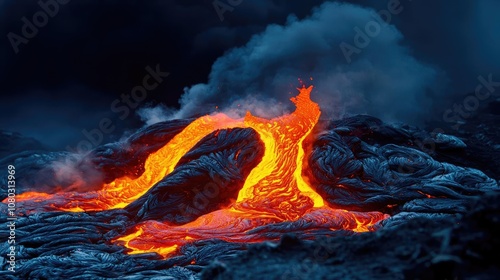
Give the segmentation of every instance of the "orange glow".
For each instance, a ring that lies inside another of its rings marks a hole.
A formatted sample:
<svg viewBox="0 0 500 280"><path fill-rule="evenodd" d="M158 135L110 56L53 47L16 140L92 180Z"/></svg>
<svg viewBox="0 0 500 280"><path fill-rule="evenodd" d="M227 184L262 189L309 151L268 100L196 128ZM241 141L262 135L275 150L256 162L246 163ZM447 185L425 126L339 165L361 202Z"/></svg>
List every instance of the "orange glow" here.
<svg viewBox="0 0 500 280"><path fill-rule="evenodd" d="M368 232L371 226L388 216L378 212L353 212L326 207L322 197L313 190L302 178L302 164L304 157L303 141L309 134L318 121L321 112L319 106L310 99L312 87L300 89L300 95L291 99L296 105L296 110L291 114L269 120L256 117L248 112L240 126L252 128L257 131L265 146L265 152L261 161L248 175L235 203L231 207L206 214L192 222L179 226L175 226L155 221L142 222L135 231L126 236L115 240L121 242L134 253L143 252L155 252L167 258L178 247L197 240L203 240L215 238L230 242L259 242L273 238L265 238L256 228L267 225L290 221L294 221L300 224L314 223L317 228L327 228L331 230L348 229L357 232Z"/></svg>
<svg viewBox="0 0 500 280"><path fill-rule="evenodd" d="M152 245L147 249L144 250L136 249L131 252L128 253L130 254L139 254L144 253L155 252L161 255L165 256L177 250L178 246L178 245L174 244L170 246L166 246L159 248ZM130 241L139 236L143 235L143 228L139 228L135 233L127 236L122 237L117 239L117 241L121 241L124 242L127 248Z"/></svg>
<svg viewBox="0 0 500 280"><path fill-rule="evenodd" d="M417 191L418 193L427 197L428 198L434 198L436 197L425 193L421 191Z"/></svg>
<svg viewBox="0 0 500 280"><path fill-rule="evenodd" d="M318 105L309 99L312 88L301 88L299 96L291 99L297 107L294 113L270 120L259 118L247 113L244 123L258 132L265 145L265 154L259 165L253 169L247 178L237 200L238 206L247 208L264 210L277 216L291 220L297 220L307 209L324 206L323 199L302 179L302 164L304 153L302 142L317 122L321 113Z"/></svg>
<svg viewBox="0 0 500 280"><path fill-rule="evenodd" d="M202 216L192 222L179 226L171 226L165 223L154 221L148 221L141 223L136 231L126 236L116 239L132 250L133 254L148 252L156 252L164 257L170 256L175 250L176 246L182 246L197 240L219 239L229 242L239 242L252 243L279 239L279 237L264 238L261 231L251 232L258 227L283 222L288 220L278 218L271 213L248 210L242 211L231 209L222 209ZM388 215L378 212L354 212L326 207L309 209L297 222L302 225L314 221L316 228L327 228L331 230L347 229L357 232L368 232L375 223L388 217ZM314 230L307 227L303 230Z"/></svg>
<svg viewBox="0 0 500 280"><path fill-rule="evenodd" d="M139 178L119 178L109 184L104 185L100 191L87 193L58 193L53 195L37 193L28 193L18 196L19 201L36 200L50 200L51 205L56 209L74 212L123 208L140 197L156 183L172 172L180 159L184 155L205 136L217 130L238 127L255 129L264 144L264 155L260 162L249 174L235 202L227 208L208 213L189 223L180 226L154 221L141 222L130 234L112 240L131 249L131 253L155 252L165 257L174 253L183 245L200 240L219 239L231 242L259 242L270 239L274 240L279 237L265 237L258 227L286 222L294 222L305 231L317 229L328 229L333 230L344 229L360 232L369 231L374 224L389 216L378 212L354 212L328 207L321 196L302 178L304 156L303 141L310 133L318 121L321 113L319 105L310 99L312 87L299 89L299 95L291 100L297 107L293 113L269 120L257 117L248 112L244 119L235 120L221 113L202 117L194 121L159 150L148 157L145 163L145 171Z"/></svg>
<svg viewBox="0 0 500 280"><path fill-rule="evenodd" d="M20 201L24 200L29 199L35 200L36 202L41 201L46 199L50 199L53 195L45 193L33 192L25 192L21 194L17 194L16 199Z"/></svg>
<svg viewBox="0 0 500 280"><path fill-rule="evenodd" d="M215 130L235 127L242 124L241 121L234 120L223 114L217 114L212 116L204 116L194 121L172 139L163 147L148 157L145 163L145 172L139 177L134 179L126 177L117 179L110 183L103 186L101 190L93 192L83 193L67 193L47 194L43 193L29 192L22 194L17 197L17 201L25 201L39 199L48 199L53 200L54 207L59 210L74 212L91 211L97 211L110 209L123 208L140 197L156 183L172 172L180 159L187 152L204 137Z"/></svg>

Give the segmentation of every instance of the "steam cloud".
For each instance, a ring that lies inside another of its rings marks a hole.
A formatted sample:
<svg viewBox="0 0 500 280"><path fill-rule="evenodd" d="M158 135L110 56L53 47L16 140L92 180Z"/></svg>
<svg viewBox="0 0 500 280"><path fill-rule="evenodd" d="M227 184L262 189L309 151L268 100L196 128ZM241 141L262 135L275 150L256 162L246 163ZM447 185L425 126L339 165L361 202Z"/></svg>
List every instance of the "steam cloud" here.
<svg viewBox="0 0 500 280"><path fill-rule="evenodd" d="M25 174L19 181L19 191L23 192L32 191L48 193L65 192L83 192L96 191L101 189L104 182L104 178L103 174L100 170L96 169L95 165L81 154L70 153L66 152L53 152L44 154L34 154L16 161L16 170ZM4 160L0 162L0 166L6 167L8 163Z"/></svg>
<svg viewBox="0 0 500 280"><path fill-rule="evenodd" d="M167 112L156 107L141 110L140 115L149 124L166 119L183 118L204 112L212 112L215 106L232 115L243 115L246 110L263 117L273 117L293 109L293 104L288 99L296 94L297 78L315 86L312 98L322 106L323 118L338 118L346 115L363 113L375 116L388 121L399 121L411 123L425 119L425 108L430 107L431 101L428 96L439 90L437 83L440 71L416 60L411 54L410 50L401 44L403 36L393 25L382 23L379 34L369 38L369 43L358 53L352 54L350 64L339 46L343 42L355 46L356 27L364 31L368 22L384 22L374 10L354 5L327 2L315 9L310 17L300 20L290 15L285 25L269 25L265 31L252 37L245 46L232 49L227 52L214 63L207 83L197 84L187 88L179 101L181 105L180 110Z"/></svg>
<svg viewBox="0 0 500 280"><path fill-rule="evenodd" d="M103 182L103 174L95 168L93 164L82 159L82 155L76 154L72 154L64 158L50 164L44 171L39 173L39 175L46 174L53 174L51 185L56 187L55 189L51 188L50 192L56 191L60 191L59 187L65 191L69 191L84 192L93 191L101 189Z"/></svg>

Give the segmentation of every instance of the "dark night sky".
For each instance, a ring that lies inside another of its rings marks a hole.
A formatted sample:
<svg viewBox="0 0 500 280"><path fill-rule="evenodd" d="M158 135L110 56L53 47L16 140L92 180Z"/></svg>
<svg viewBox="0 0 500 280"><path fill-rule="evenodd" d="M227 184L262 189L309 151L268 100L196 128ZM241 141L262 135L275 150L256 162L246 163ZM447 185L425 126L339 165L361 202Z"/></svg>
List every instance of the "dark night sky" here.
<svg viewBox="0 0 500 280"><path fill-rule="evenodd" d="M270 100L281 105L282 97L299 85L296 78L308 79L312 75L319 92L317 98L325 98L325 104L336 101L335 111L345 113L369 113L390 121L399 120L415 124L431 111L437 115L454 104L454 97L474 90L478 83L477 77L492 74L494 80L500 80L500 22L497 14L500 9L500 2L495 0L461 1L400 1L401 12L393 16L388 26L358 55L353 55L353 63L347 63L338 44L343 41L353 44L355 26L363 27L370 19L368 8L387 9L388 1L348 1L362 6L349 6L323 3L328 1L245 0L223 14L224 20L220 20L212 1L165 0L147 1L70 1L66 4L58 4L59 8L26 44L19 44L17 54L9 40L9 32L22 36L23 16L33 23L33 15L42 10L37 1L0 1L0 70L1 114L0 129L19 132L59 149L78 143L84 136L81 129L94 130L103 118L109 118L116 129L105 136L104 142L114 141L143 124L136 112L143 112L142 116L152 122L170 115L184 117L210 109L214 105L224 105L230 110L235 103L242 100L255 109ZM147 71L146 66L170 73L135 109L117 110L123 103L112 103L142 83ZM173 112L180 107L179 100L184 91L184 111ZM402 102L399 110L393 109L395 103ZM254 95L259 97L257 101L247 98ZM405 108L406 99L413 108Z"/></svg>

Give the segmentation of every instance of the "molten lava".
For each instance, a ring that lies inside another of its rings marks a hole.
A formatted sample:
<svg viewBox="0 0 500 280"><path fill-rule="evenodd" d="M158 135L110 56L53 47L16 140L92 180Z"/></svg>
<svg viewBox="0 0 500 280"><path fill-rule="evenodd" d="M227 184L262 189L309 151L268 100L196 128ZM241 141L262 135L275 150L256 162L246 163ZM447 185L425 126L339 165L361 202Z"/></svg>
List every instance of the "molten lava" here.
<svg viewBox="0 0 500 280"><path fill-rule="evenodd" d="M237 200L231 207L206 214L194 221L181 226L175 226L155 221L147 221L137 226L135 232L116 240L122 242L135 253L155 252L166 257L180 246L196 240L219 239L231 242L258 242L273 238L259 231L259 227L286 222L292 222L306 230L308 229L302 225L307 224L315 228L327 228L331 230L348 229L359 232L368 231L371 225L387 217L379 212L361 213L328 208L322 198L302 178L302 165L304 154L302 144L318 121L321 112L319 106L310 99L312 87L300 89L300 94L291 100L296 104L296 110L291 114L269 120L256 117L248 113L239 127L249 127L257 131L265 146L265 153L260 163L251 171L239 193Z"/></svg>
<svg viewBox="0 0 500 280"><path fill-rule="evenodd" d="M180 133L171 140L163 147L154 153L150 154L145 163L145 172L139 177L134 179L126 177L117 179L108 184L104 184L101 190L92 192L82 193L63 193L49 194L33 192L27 192L17 196L17 201L24 201L45 200L52 201L51 207L61 210L74 212L106 210L110 209L123 208L144 194L156 183L172 172L180 159L187 152L204 137L215 130L235 127L241 125L241 121L234 120L223 114L219 114L212 116L204 116L194 121Z"/></svg>
<svg viewBox="0 0 500 280"><path fill-rule="evenodd" d="M244 123L258 132L265 145L265 154L261 162L249 175L237 199L237 206L241 208L259 209L274 214L278 217L291 220L295 220L304 214L304 212L313 207L324 207L324 201L304 180L302 176L302 165L304 154L302 143L318 121L321 112L318 105L310 100L311 87L302 89L300 94L295 98L291 98L297 107L294 113L270 120L258 118L247 113Z"/></svg>
<svg viewBox="0 0 500 280"><path fill-rule="evenodd" d="M370 230L371 226L388 216L378 212L351 212L326 206L321 196L303 179L302 172L304 156L303 141L310 133L318 121L321 112L319 106L309 98L313 86L299 89L300 93L297 97L290 99L296 104L296 109L293 113L269 120L253 116L249 113L241 120L232 119L223 114L202 117L194 121L159 150L149 156L145 163L145 171L139 178L120 178L106 185L98 192L80 193L61 193L55 194L27 193L19 196L17 200L45 200L53 202L52 207L60 210L71 211L103 210L124 207L141 196L156 183L172 172L180 159L185 154L205 136L217 130L238 127L255 129L265 146L264 156L258 165L250 172L235 202L230 207L203 215L194 221L180 226L176 226L156 221L146 221L136 226L134 232L113 241L121 242L135 253L156 252L165 257L177 250L181 246L198 240L219 239L232 242L256 242L278 238L278 236L270 234L269 227L286 223L292 228L304 230L324 229L331 230L345 229L360 232Z"/></svg>

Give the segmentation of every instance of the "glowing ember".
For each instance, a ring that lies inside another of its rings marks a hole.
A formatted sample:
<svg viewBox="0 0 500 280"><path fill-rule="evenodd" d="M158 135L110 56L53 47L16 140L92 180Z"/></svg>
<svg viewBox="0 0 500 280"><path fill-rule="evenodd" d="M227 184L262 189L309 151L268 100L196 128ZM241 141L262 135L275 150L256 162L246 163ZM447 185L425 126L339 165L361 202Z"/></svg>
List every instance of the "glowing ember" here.
<svg viewBox="0 0 500 280"><path fill-rule="evenodd" d="M251 171L238 195L237 199L230 207L206 214L192 222L179 226L153 221L146 221L136 226L135 231L113 242L121 242L135 253L154 252L166 257L176 251L180 246L197 240L218 239L233 242L255 242L279 238L266 232L266 227L289 222L291 226L305 231L322 229L331 230L345 229L359 232L368 231L370 227L388 216L378 212L351 212L326 206L321 196L305 182L302 176L302 164L304 157L303 141L310 133L317 122L321 113L318 104L310 100L311 87L299 89L300 93L297 97L290 99L296 104L296 110L290 114L269 120L256 117L248 113L243 120L234 120L223 114L202 117L194 121L162 148L149 156L145 163L145 172L138 178L120 178L106 185L98 192L45 194L41 193L26 193L19 196L18 201L50 201L52 208L74 212L123 208L143 195L156 183L172 172L180 159L185 154L205 136L217 130L238 127L255 129L265 146L264 156L259 164Z"/></svg>

